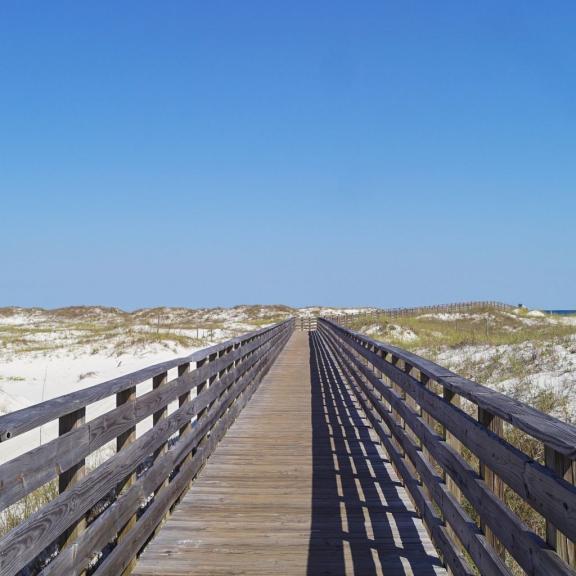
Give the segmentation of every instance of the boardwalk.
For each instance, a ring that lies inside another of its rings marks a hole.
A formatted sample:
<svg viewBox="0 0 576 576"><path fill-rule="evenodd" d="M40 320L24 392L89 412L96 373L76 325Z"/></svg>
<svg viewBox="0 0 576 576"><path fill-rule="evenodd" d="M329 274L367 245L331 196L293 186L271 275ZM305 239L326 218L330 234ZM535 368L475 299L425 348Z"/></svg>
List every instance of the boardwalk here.
<svg viewBox="0 0 576 576"><path fill-rule="evenodd" d="M117 575L161 576L255 574L415 575L510 576L520 568L528 575L576 576L576 428L412 353L345 328L345 319L307 318L304 323L292 318L217 344L0 417L0 442L12 446L14 439L56 422L59 436L0 465L0 512L22 504L50 482L59 492L0 537L0 575L5 576ZM536 533L516 512L532 508L546 522ZM115 440L116 448L96 467L86 466L87 458ZM91 419L86 414L104 400L115 407ZM533 459L532 448L540 446L544 459ZM137 423L148 423L148 429L138 432ZM513 490L523 504L509 497Z"/></svg>
<svg viewBox="0 0 576 576"><path fill-rule="evenodd" d="M445 574L421 521L417 516L403 488L348 386L340 378L335 362L317 336L296 331L255 394L223 439L203 470L139 560L134 573L139 576L163 575L300 574L415 574L420 575Z"/></svg>

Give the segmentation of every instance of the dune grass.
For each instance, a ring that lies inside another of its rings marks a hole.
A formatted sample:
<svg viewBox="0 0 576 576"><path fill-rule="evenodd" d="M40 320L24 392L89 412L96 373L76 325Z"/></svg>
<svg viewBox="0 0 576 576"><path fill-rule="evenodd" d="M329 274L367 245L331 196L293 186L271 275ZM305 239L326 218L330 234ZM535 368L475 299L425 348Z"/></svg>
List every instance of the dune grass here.
<svg viewBox="0 0 576 576"><path fill-rule="evenodd" d="M466 346L488 346L515 345L530 341L548 343L576 335L576 325L566 324L555 318L545 317L529 317L525 315L479 309L464 313L451 315L425 315L410 317L390 318L383 316L376 319L371 325L373 335L409 350L448 348L460 348ZM352 322L351 328L363 332L367 328L365 322L360 318ZM401 336L403 332L408 331L416 336L412 341ZM398 331L399 326L402 331Z"/></svg>

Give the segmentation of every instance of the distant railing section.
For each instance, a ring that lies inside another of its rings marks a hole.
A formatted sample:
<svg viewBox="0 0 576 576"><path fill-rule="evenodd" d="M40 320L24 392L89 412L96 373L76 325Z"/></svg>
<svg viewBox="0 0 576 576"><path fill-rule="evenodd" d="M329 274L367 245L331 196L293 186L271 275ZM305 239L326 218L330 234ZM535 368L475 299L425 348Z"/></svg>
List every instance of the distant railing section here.
<svg viewBox="0 0 576 576"><path fill-rule="evenodd" d="M376 321L383 317L390 318L394 318L414 316L424 314L453 313L465 313L479 308L499 310L513 310L515 306L495 301L477 301L475 302L468 302L406 308L372 309L356 313L325 315L324 317L344 326L349 326L354 322L363 322L367 323Z"/></svg>
<svg viewBox="0 0 576 576"><path fill-rule="evenodd" d="M312 331L316 330L317 324L317 317L296 317L295 320L295 325L297 330L304 331Z"/></svg>
<svg viewBox="0 0 576 576"><path fill-rule="evenodd" d="M235 338L176 360L155 365L122 377L0 417L0 440L7 443L19 435L55 420L59 421L59 437L0 465L0 511L16 505L49 483L58 481L58 495L20 523L0 539L0 575L10 576L20 573L60 576L85 573L115 576L130 572L138 553L154 533L203 465L249 398L293 331L295 322L291 319L270 327ZM116 452L96 468L89 470L84 459L110 442L116 442ZM86 422L86 407L109 397L115 398L117 408ZM150 419L151 429L136 437L136 423ZM144 393L139 386L152 380L152 390ZM170 379L169 370L176 374Z"/></svg>
<svg viewBox="0 0 576 576"><path fill-rule="evenodd" d="M318 333L339 364L339 368L349 382L396 468L446 565L457 575L510 575L510 565L505 562L508 554L528 575L575 575L576 505L576 427L560 421L502 394L473 382L405 350L378 342L325 319L318 319ZM506 503L505 483L531 510L545 518L545 533L542 537L531 530ZM544 458L539 462L503 438L505 430L519 430L543 447Z"/></svg>

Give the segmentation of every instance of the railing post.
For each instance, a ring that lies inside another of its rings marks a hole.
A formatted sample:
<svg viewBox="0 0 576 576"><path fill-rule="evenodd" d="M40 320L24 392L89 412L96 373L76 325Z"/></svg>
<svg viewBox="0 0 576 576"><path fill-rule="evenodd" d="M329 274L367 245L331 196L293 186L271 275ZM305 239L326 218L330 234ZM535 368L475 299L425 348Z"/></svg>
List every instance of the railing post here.
<svg viewBox="0 0 576 576"><path fill-rule="evenodd" d="M167 371L158 375L153 378L153 389L156 389L166 384L168 380ZM155 426L162 420L166 418L167 414L167 406L164 407L157 411L153 415L153 426ZM167 444L163 443L154 453L154 460L167 451ZM155 492L156 495L160 489L168 484L168 480L166 480Z"/></svg>
<svg viewBox="0 0 576 576"><path fill-rule="evenodd" d="M190 363L188 362L178 366L178 376L181 377L190 372ZM190 390L179 397L179 409L190 401ZM180 428L179 433L179 438L190 432L192 428L191 421L188 421L184 426Z"/></svg>
<svg viewBox="0 0 576 576"><path fill-rule="evenodd" d="M550 521L546 519L546 540L548 544L553 547L561 558L572 567L576 567L576 556L575 543L569 540L566 536L556 529ZM574 484L576 480L576 463L556 451L548 446L545 446L545 465L559 476L568 482Z"/></svg>
<svg viewBox="0 0 576 576"><path fill-rule="evenodd" d="M461 454L462 448L460 441L443 426L442 427L443 436L447 444L455 450L459 454ZM462 494L460 489L451 477L444 472L443 475L448 489L452 494L459 504L462 499ZM460 396L444 386L442 389L443 398L451 404L460 407ZM451 526L448 524L448 531L452 539L457 542L456 536Z"/></svg>
<svg viewBox="0 0 576 576"><path fill-rule="evenodd" d="M83 459L69 469L60 474L58 479L59 489L59 493L61 494L78 483L85 475L85 460ZM59 437L83 425L85 421L85 407L59 418ZM61 548L71 545L85 529L87 523L84 517L79 520L63 534L60 540L60 544Z"/></svg>
<svg viewBox="0 0 576 576"><path fill-rule="evenodd" d="M179 440L183 440L183 437L190 433L192 429L192 424L190 419L179 430ZM190 371L190 362L187 362L178 366L178 376L181 377L189 373ZM179 397L179 408L181 408L190 402L191 396L190 390ZM190 452L185 458L182 463L181 467L185 465L192 457L192 452ZM187 486L185 490L186 492L190 484L189 482Z"/></svg>
<svg viewBox="0 0 576 576"><path fill-rule="evenodd" d="M208 385L208 381L201 382L196 388L196 396L198 396L205 391ZM198 425L201 419L204 415L206 411L206 407L198 412L196 419L196 424ZM196 367L197 369L201 367L208 361L208 357L206 357L201 359L196 362ZM193 453L196 451L194 449Z"/></svg>
<svg viewBox="0 0 576 576"><path fill-rule="evenodd" d="M487 466L485 462L479 461L479 473L481 477L494 494L504 503L505 498L504 485L501 479ZM478 422L499 436L503 436L504 432L503 421L484 408L478 407ZM481 528L484 532L488 541L501 558L505 559L506 549L498 540L489 528L481 521Z"/></svg>
<svg viewBox="0 0 576 576"><path fill-rule="evenodd" d="M416 377L423 387L429 390L432 390L432 385L428 376L420 370L418 369ZM418 413L426 424L432 429L434 429L434 422L429 413L422 409L423 408L418 404ZM435 462L431 456L429 451L424 443L420 439L419 444L422 450L423 455L428 462L435 464ZM427 486L422 482L423 488L429 499L431 499L431 495Z"/></svg>
<svg viewBox="0 0 576 576"><path fill-rule="evenodd" d="M212 386L213 382L217 379L218 375L217 374L210 377L203 383L202 387L198 387L198 394L206 390ZM212 362L219 357L219 353L216 352L203 359L197 366ZM204 417L210 410L213 403L217 400L214 400L209 404L202 410L198 414L198 420ZM210 430L208 430L205 435L200 441L198 445L205 443L210 434Z"/></svg>
<svg viewBox="0 0 576 576"><path fill-rule="evenodd" d="M397 411L393 407L391 410L392 416L397 425L402 429L405 429L405 425L404 421ZM391 382L392 388L405 402L406 399L406 393L402 387L392 380ZM398 368L399 370L404 371L405 367L404 361L399 359L397 356L391 355L390 363ZM393 437L392 440L402 458L405 458L405 451L399 442Z"/></svg>
<svg viewBox="0 0 576 576"><path fill-rule="evenodd" d="M411 396L403 391L403 396L405 405L416 413L421 413L421 409L417 401ZM404 372L419 382L420 375L420 371L412 365L406 361L402 361L403 365L402 367ZM404 423L404 428L411 441L416 444L421 444L420 439L417 437L412 429ZM417 476L416 470L411 459L408 457L406 460L406 464L413 478Z"/></svg>
<svg viewBox="0 0 576 576"><path fill-rule="evenodd" d="M136 438L136 428L134 425L116 438L116 451L117 453L128 447ZM136 387L132 387L116 394L116 406L119 407L129 402L133 402L136 398ZM126 538L128 533L136 524L137 520L137 516L133 515L122 528L118 533L117 540L119 542ZM125 489L129 488L136 480L136 473L133 472L117 486L117 493L118 495ZM136 560L134 557L127 565L122 574L130 574L136 564Z"/></svg>

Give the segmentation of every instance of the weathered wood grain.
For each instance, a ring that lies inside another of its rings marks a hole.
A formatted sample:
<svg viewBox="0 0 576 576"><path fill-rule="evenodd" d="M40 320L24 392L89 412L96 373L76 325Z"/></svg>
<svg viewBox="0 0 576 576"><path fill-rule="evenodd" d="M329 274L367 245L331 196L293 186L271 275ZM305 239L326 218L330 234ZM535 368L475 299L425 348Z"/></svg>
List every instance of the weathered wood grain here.
<svg viewBox="0 0 576 576"><path fill-rule="evenodd" d="M412 377L384 360L378 355L362 346L356 339L345 337L343 341L404 389L427 413L444 426L483 462L490 462L490 468L495 473L541 514L572 539L576 539L576 488L544 466L533 460L464 412L452 406L444 399L436 395ZM567 428L575 428L565 424Z"/></svg>
<svg viewBox="0 0 576 576"><path fill-rule="evenodd" d="M234 383L229 397L223 399L221 406L213 415L212 420L207 419L195 425L177 444L164 454L160 455L152 467L145 472L138 480L92 523L75 543L75 550L65 550L54 559L43 572L43 576L56 576L62 574L76 574L86 566L93 551L103 549L128 520L149 497L183 462L187 463L185 468L191 476L203 465L218 440L240 411L247 400L234 404L239 395L247 388L258 383L262 376L262 371L273 359L283 344L282 340L275 344L272 354L250 358L250 368ZM123 539L129 539L128 547L120 546L115 554L120 556L126 561L123 570L132 562L133 539L135 533L126 532ZM187 459L199 442L211 428L216 421L209 442L204 445L188 460ZM224 418L218 418L227 411Z"/></svg>
<svg viewBox="0 0 576 576"><path fill-rule="evenodd" d="M447 521L467 550L483 576L508 576L509 572L487 542L484 536L473 521L465 512L445 481L422 456L421 450L410 439L404 428L398 424L391 409L384 407L379 397L381 384L374 375L367 377L364 371L358 364L356 359L347 358L338 351L338 344L328 336L324 336L334 352L334 356L347 367L348 376L360 389L360 399L376 430L388 450L403 472L402 477L410 478L407 487L411 492L425 520L432 524L429 528L433 535L438 532L436 525L441 525L440 519L433 513L427 497L429 493ZM452 539L445 535L436 535L437 545L444 557L452 559L449 565L453 573L471 573ZM423 482L421 487L408 470L402 455L391 441L389 433L393 435L402 449L410 459ZM437 436L437 441L443 441L442 436ZM384 430L378 415L386 426ZM374 381L379 384L378 388L374 385ZM428 509L421 510L421 506Z"/></svg>
<svg viewBox="0 0 576 576"><path fill-rule="evenodd" d="M495 474L491 468L490 464L480 459L479 466L479 472L480 476L491 490L497 496L499 500L504 501L504 484L500 478ZM482 425L499 436L503 436L504 429L502 420L482 408L478 408L477 419ZM505 559L505 549L495 536L488 526L481 519L481 528L485 531L487 539L494 548Z"/></svg>
<svg viewBox="0 0 576 576"><path fill-rule="evenodd" d="M509 573L500 555L506 549L528 574L573 575L576 504L574 465L576 429L509 399L408 352L378 342L322 319L306 319L295 334L293 319L169 362L43 404L44 416L36 406L0 419L0 439L4 440L59 417L61 437L0 466L0 510L59 475L61 494L0 539L0 574L13 576L56 541L65 543L41 575L82 574L94 554L117 543L95 570L95 576L129 574L143 545L148 547L136 566L136 574L287 574L408 574L445 574L437 553L453 574L471 576L476 568L485 576L505 576ZM547 519L546 542L528 529L503 502L504 481ZM546 465L539 464L500 437L504 420L545 443ZM118 452L86 476L82 466L87 455L116 437ZM85 424L81 418L86 405L116 393L117 407ZM478 405L479 421L465 413L455 401L461 396ZM480 459L480 471L473 469L460 452L460 442ZM154 428L136 439L135 424L152 415ZM463 508L459 493L480 517L480 529ZM137 396L137 384L152 378L154 390ZM166 371L178 367L178 376L169 382ZM176 400L179 407L168 416L167 406Z"/></svg>
<svg viewBox="0 0 576 576"><path fill-rule="evenodd" d="M88 510L119 484L123 482L152 454L164 445L170 436L184 426L202 410L214 402L230 383L241 376L245 371L244 363L241 363L210 388L193 400L183 405L166 419L158 420L151 430L112 457L3 537L0 541L0 573L4 575L15 574L71 526L86 514ZM248 356L257 359L266 355L270 348L282 340L292 329L291 323L285 323L267 331L268 339L256 353L253 349ZM208 419L207 424L214 425L212 421ZM124 404L116 410L125 409Z"/></svg>
<svg viewBox="0 0 576 576"><path fill-rule="evenodd" d="M132 528L135 526L137 519L136 511L132 512L126 510L121 524L117 526L113 533L117 534L117 541L118 545L122 545L122 541L126 538ZM116 437L116 451L119 452L134 442L136 438L136 426L135 424ZM116 402L118 407L136 400L136 387L132 387L116 395ZM116 487L117 494L121 494L135 483L137 476L134 471ZM84 568L86 563L81 560L75 562L76 568L75 570L74 565L61 573L78 574ZM94 551L104 548L99 548L91 547L81 558L89 558ZM75 544L75 552L72 557L77 561L78 555L78 543L81 538L77 538ZM134 565L128 565L125 576L129 574ZM104 511L105 515L109 511ZM62 551L58 556L62 556Z"/></svg>
<svg viewBox="0 0 576 576"><path fill-rule="evenodd" d="M85 477L85 462L83 459L75 462L71 468L67 469L60 474L58 480L59 493L61 494L67 491L71 487L79 483ZM59 419L59 434L64 435L71 431L80 427L84 424L85 418L85 409L83 407L77 411L66 415ZM74 524L65 531L61 539L60 544L61 548L68 546L84 531L86 523L85 518L81 517Z"/></svg>
<svg viewBox="0 0 576 576"><path fill-rule="evenodd" d="M238 343L242 346L256 338L277 329L278 325L255 331L196 352L186 357L160 363L88 388L52 399L5 415L0 416L0 441L4 442L8 440L60 417L137 385L186 362L196 362L203 359L228 347L232 344Z"/></svg>
<svg viewBox="0 0 576 576"><path fill-rule="evenodd" d="M209 424L206 417L201 425L206 428L213 426L209 438L199 447L190 460L183 464L177 476L154 500L152 504L145 512L132 534L127 546L117 547L106 559L96 572L94 576L114 576L126 568L161 522L166 510L170 509L188 485L193 477L205 463L228 428L237 416L249 398L250 394L257 385L262 372L258 377L251 379L248 384L248 391L246 385L240 386L238 393L227 399L218 416L209 415L215 425ZM263 360L263 364L270 364L272 359L268 357ZM245 399L237 404L238 397L247 394ZM233 403L234 407L227 410Z"/></svg>
<svg viewBox="0 0 576 576"><path fill-rule="evenodd" d="M391 345L380 342L358 333L344 329L333 322L322 320L347 339L353 340L366 348L374 347L395 355L416 367L430 378L449 389L456 394L466 398L482 408L527 433L555 450L571 459L576 461L576 427L541 412L508 396L464 378L453 372L413 353Z"/></svg>
<svg viewBox="0 0 576 576"><path fill-rule="evenodd" d="M84 458L113 439L122 435L148 416L161 413L170 402L180 398L223 369L233 365L242 366L242 362L254 352L259 350L267 341L256 337L243 347L209 364L205 364L191 372L187 372L139 397L132 397L130 401L123 402L116 408L69 432L6 463L0 465L0 511L54 478L63 471L69 470Z"/></svg>
<svg viewBox="0 0 576 576"><path fill-rule="evenodd" d="M543 507L545 514L562 519L563 525L572 534L575 527L573 520L573 492L569 483L555 475L548 469L532 461L519 451L505 442L489 429L491 422L476 422L456 407L427 389L426 383L420 383L405 371L384 362L382 356L374 353L374 347L361 346L356 337L348 337L328 323L320 322L320 331L357 371L361 378L378 392L386 402L408 425L426 448L426 452L444 469L479 514L482 521L495 536L488 536L494 550L502 554L501 543L529 574L574 574L573 570L536 535L529 530L503 503L499 489L489 488L454 448L429 427L427 417L423 418L420 410L415 409L392 387L384 385L374 372L374 368L386 374L390 379L400 383L402 388L424 408L426 413L455 433L464 444L488 462L493 470L502 470L506 462L514 470L515 459L523 459L519 467L527 502L531 503L543 497L539 490L549 499ZM393 434L401 437L396 420L376 395L370 401L378 407ZM406 435L402 446L409 451L418 446ZM507 481L511 474L505 473ZM534 481L537 473L540 480ZM476 449L484 441L484 446Z"/></svg>
<svg viewBox="0 0 576 576"><path fill-rule="evenodd" d="M379 570L390 576L402 574L445 574L420 520L414 516L414 511L387 460L373 437L345 382L338 380L334 365L308 348L308 333L296 332L263 380L252 399L226 434L213 455L155 538L146 548L135 569L135 575L252 574L377 574Z"/></svg>

